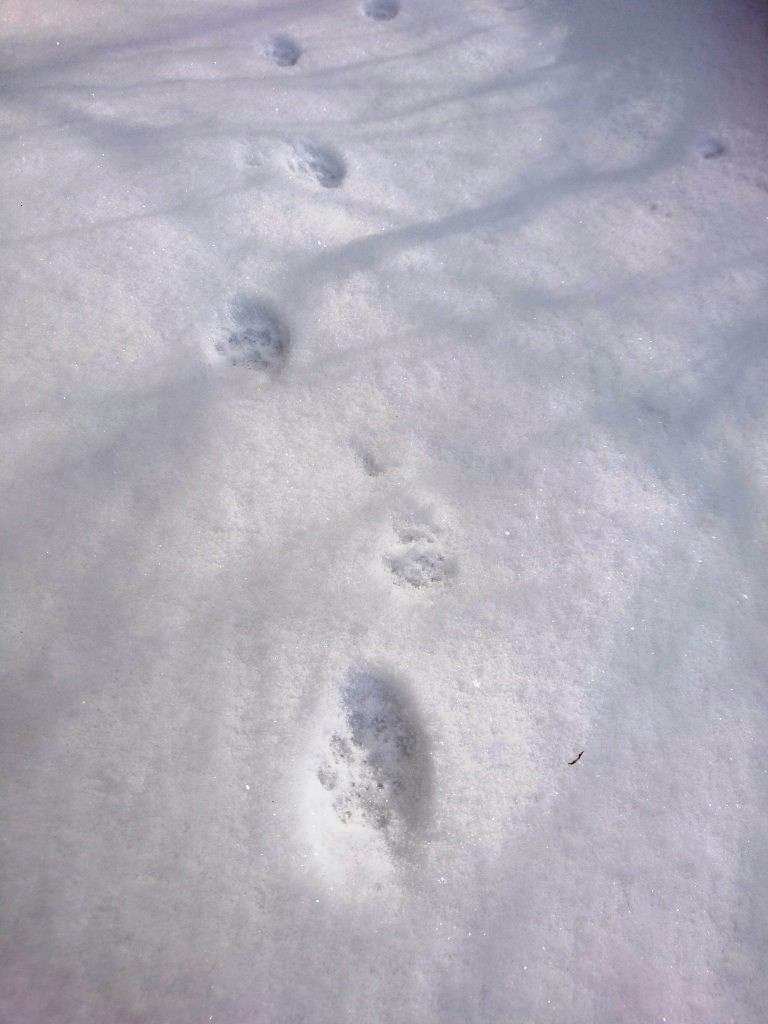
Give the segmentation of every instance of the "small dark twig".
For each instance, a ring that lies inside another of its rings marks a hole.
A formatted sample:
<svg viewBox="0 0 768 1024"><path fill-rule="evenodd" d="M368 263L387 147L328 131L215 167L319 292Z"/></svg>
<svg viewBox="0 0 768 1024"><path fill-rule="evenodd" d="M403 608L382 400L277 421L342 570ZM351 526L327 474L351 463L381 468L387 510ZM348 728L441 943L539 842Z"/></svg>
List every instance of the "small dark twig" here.
<svg viewBox="0 0 768 1024"><path fill-rule="evenodd" d="M581 751L578 755L573 761L569 761L568 763L569 765L573 765L578 762L582 755L583 755L584 751Z"/></svg>

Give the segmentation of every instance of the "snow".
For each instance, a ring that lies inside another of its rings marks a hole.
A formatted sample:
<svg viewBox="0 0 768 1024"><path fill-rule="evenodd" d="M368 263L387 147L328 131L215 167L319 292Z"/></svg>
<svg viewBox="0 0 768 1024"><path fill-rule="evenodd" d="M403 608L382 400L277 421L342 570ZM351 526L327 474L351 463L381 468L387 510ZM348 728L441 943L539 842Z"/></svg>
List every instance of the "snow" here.
<svg viewBox="0 0 768 1024"><path fill-rule="evenodd" d="M768 750L766 720L766 267L765 8L755 0L639 4L612 0L365 0L163 0L141 3L6 0L2 12L2 494L3 666L0 726L0 1020L21 1024L300 1024L417 1022L762 1024L768 999Z"/></svg>

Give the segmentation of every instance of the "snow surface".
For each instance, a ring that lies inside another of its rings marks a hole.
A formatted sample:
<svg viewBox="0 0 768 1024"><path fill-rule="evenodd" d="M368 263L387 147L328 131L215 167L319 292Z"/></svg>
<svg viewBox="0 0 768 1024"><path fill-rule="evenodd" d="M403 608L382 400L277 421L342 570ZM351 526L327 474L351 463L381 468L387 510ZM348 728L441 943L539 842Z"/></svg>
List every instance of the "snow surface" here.
<svg viewBox="0 0 768 1024"><path fill-rule="evenodd" d="M14 1024L336 1024L340 1023L763 1024L768 1006L768 766L766 613L768 140L765 6L755 0L400 0L6 0L2 5L2 582L0 1020Z"/></svg>

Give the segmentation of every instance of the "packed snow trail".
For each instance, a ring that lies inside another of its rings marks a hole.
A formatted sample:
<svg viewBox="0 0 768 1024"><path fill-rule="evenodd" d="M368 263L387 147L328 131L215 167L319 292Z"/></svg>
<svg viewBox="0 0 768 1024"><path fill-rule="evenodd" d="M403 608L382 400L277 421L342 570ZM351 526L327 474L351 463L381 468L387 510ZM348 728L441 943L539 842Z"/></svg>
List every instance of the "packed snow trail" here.
<svg viewBox="0 0 768 1024"><path fill-rule="evenodd" d="M764 5L741 0L646 5L610 0L251 0L140 3L8 0L2 5L2 495L3 666L0 726L0 1020L22 1024L268 1024L390 1022L762 1024L768 993L766 636L766 223L768 216Z"/></svg>

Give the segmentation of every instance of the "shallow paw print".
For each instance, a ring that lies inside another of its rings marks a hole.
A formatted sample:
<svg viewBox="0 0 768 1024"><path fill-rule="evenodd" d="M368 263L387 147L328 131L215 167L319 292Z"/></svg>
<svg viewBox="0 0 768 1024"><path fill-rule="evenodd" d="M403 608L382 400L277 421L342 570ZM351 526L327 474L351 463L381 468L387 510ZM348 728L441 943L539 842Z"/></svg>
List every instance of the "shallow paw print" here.
<svg viewBox="0 0 768 1024"><path fill-rule="evenodd" d="M352 673L341 695L342 721L329 742L327 759L316 772L319 783L331 795L333 811L344 825L354 824L383 832L389 841L395 843L402 840L406 832L421 820L428 794L429 769L427 747L424 736L400 684L384 675L368 671Z"/></svg>
<svg viewBox="0 0 768 1024"><path fill-rule="evenodd" d="M412 522L398 526L395 531L396 543L386 555L384 561L397 585L418 589L427 588L444 582L455 573L454 561L445 554L439 530L425 523Z"/></svg>
<svg viewBox="0 0 768 1024"><path fill-rule="evenodd" d="M374 454L369 451L360 451L359 456L360 462L366 474L371 477L376 477L385 472L384 467Z"/></svg>
<svg viewBox="0 0 768 1024"><path fill-rule="evenodd" d="M253 295L242 293L231 299L229 310L230 325L225 337L217 343L215 350L233 366L251 368L272 376L281 369L286 359L289 345L289 335L285 325L268 303Z"/></svg>
<svg viewBox="0 0 768 1024"><path fill-rule="evenodd" d="M373 20L377 20L381 21L394 19L398 14L400 9L399 0L364 0L361 8L364 15Z"/></svg>
<svg viewBox="0 0 768 1024"><path fill-rule="evenodd" d="M263 167L267 161L267 155L263 147L258 144L244 143L240 147L239 157L242 164L247 170Z"/></svg>
<svg viewBox="0 0 768 1024"><path fill-rule="evenodd" d="M338 188L345 179L347 171L346 164L342 156L332 147L308 141L301 141L294 144L292 153L291 162L293 169L304 176L312 179L324 188Z"/></svg>
<svg viewBox="0 0 768 1024"><path fill-rule="evenodd" d="M301 47L296 40L287 35L280 34L272 37L263 47L263 55L279 67L290 67L296 65L302 53Z"/></svg>
<svg viewBox="0 0 768 1024"><path fill-rule="evenodd" d="M717 159L725 155L726 151L725 145L720 138L711 135L705 137L698 142L696 148L699 155L704 159Z"/></svg>
<svg viewBox="0 0 768 1024"><path fill-rule="evenodd" d="M429 549L425 550L420 550L412 548L401 554L396 554L388 558L388 564L396 583L419 589L431 586L444 581L448 574L448 566L444 555L438 550Z"/></svg>
<svg viewBox="0 0 768 1024"><path fill-rule="evenodd" d="M377 477L385 473L387 468L383 459L367 445L357 442L353 442L351 447L360 466L366 475L370 477Z"/></svg>

